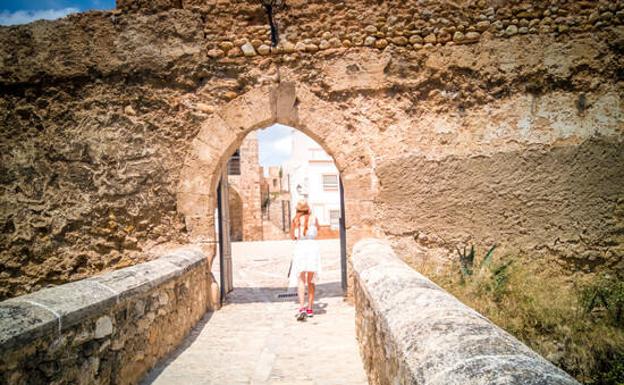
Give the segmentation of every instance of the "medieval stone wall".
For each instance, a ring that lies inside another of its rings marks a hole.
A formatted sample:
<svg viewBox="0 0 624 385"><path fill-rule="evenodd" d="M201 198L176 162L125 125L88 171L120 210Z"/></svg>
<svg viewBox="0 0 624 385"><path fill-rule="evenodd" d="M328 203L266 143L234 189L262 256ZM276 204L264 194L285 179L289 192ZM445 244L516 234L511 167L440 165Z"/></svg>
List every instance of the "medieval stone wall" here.
<svg viewBox="0 0 624 385"><path fill-rule="evenodd" d="M475 243L480 257L494 244L500 245L497 254L541 258L570 272L588 272L614 269L620 271L624 268L622 243L624 170L619 165L624 165L624 145L599 139L592 139L573 147L567 146L540 147L494 154L489 158L473 157L467 159L453 156L446 160L446 168L440 169L438 161L415 156L387 163L380 167L383 187L380 198L383 207L384 227L396 241L395 245L408 260L415 264L456 257L451 250ZM403 179L419 181L411 185L402 184ZM442 206L444 211L435 210Z"/></svg>
<svg viewBox="0 0 624 385"><path fill-rule="evenodd" d="M400 256L416 264L425 259L445 260L455 247L471 242L481 246L499 243L507 252L554 259L573 269L621 269L624 251L623 165L622 73L624 45L623 1L544 1L449 2L295 1L277 16L283 40L279 48L267 51L266 16L256 2L148 2L119 1L120 10L73 15L58 21L42 21L19 27L0 27L0 244L0 299L145 261L157 255L152 250L172 244L201 240L207 249L213 248L216 176L227 158L250 132L276 122L293 125L320 143L336 162L345 183L348 243L372 234L391 238Z"/></svg>
<svg viewBox="0 0 624 385"><path fill-rule="evenodd" d="M207 42L208 55L213 58L263 55L299 52L315 52L331 49L363 46L384 49L390 44L409 50L418 50L436 45L468 44L479 41L484 33L488 36L507 37L516 35L546 33L566 34L598 30L612 23L623 23L624 13L619 2L599 1L465 1L395 1L346 1L337 3L327 0L310 2L302 0L287 1L285 9L278 9L276 15L278 26L282 26L281 43L277 48L272 48L269 36L269 26L265 25L266 15L258 12L258 1L239 1L234 8L229 1L191 0L150 2L125 0L118 2L118 8L124 10L142 10L150 12L171 9L191 9L202 14L204 20L211 21L204 26ZM221 23L216 19L230 19L231 23Z"/></svg>

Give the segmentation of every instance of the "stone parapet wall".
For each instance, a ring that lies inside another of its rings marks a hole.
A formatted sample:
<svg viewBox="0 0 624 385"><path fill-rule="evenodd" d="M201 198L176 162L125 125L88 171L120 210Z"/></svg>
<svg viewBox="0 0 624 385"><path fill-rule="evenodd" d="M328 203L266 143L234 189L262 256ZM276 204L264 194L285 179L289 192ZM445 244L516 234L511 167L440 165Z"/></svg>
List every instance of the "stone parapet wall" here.
<svg viewBox="0 0 624 385"><path fill-rule="evenodd" d="M355 284L356 328L362 354L370 385L410 384L444 385L453 384L516 384L520 385L541 384L579 384L574 379L550 363L516 339L458 300L398 259L389 245L379 240L367 239L356 243L352 257Z"/></svg>
<svg viewBox="0 0 624 385"><path fill-rule="evenodd" d="M43 384L135 384L161 358L177 346L210 306L209 296L210 278L207 261L202 252L196 249L187 249L172 252L156 260L103 275L14 298L0 303L0 385Z"/></svg>

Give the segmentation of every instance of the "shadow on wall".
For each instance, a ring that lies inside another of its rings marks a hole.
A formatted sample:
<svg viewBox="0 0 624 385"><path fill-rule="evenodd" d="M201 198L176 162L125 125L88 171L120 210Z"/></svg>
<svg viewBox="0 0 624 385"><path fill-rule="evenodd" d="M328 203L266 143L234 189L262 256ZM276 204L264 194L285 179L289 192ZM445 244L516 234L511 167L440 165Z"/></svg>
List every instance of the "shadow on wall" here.
<svg viewBox="0 0 624 385"><path fill-rule="evenodd" d="M230 235L231 241L235 242L239 241L243 241L243 205L241 197L235 189L230 186L229 191L229 208L230 230Z"/></svg>

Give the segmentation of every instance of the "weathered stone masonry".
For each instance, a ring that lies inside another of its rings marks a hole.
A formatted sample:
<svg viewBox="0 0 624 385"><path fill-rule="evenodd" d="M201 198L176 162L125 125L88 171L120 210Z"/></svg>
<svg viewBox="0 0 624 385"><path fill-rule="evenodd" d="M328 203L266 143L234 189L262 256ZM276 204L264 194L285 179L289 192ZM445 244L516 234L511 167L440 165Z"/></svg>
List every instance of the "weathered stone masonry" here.
<svg viewBox="0 0 624 385"><path fill-rule="evenodd" d="M248 132L275 122L290 124L317 140L334 158L345 181L349 244L370 234L392 239L400 256L414 263L429 255L443 261L457 244L500 245L504 252L554 258L564 265L588 269L621 269L623 249L622 168L622 53L623 49L622 2L415 2L290 2L290 8L278 15L283 41L276 51L261 48L268 40L264 11L254 3L206 2L123 2L117 11L79 14L59 21L0 28L1 205L0 295L5 298L144 261L158 254L152 251L176 242L201 241L212 252L214 193L219 168Z"/></svg>
<svg viewBox="0 0 624 385"><path fill-rule="evenodd" d="M460 1L456 2L440 1L364 1L359 3L345 2L291 0L286 2L287 10L276 15L282 30L278 47L271 47L269 24L265 24L266 16L258 11L257 1L238 2L232 24L218 24L218 30L209 24L204 27L207 40L208 56L212 58L248 56L301 52L316 52L331 49L365 46L382 50L391 45L411 50L418 50L436 45L470 44L478 41L484 36L509 37L517 35L554 33L559 34L586 32L599 30L613 23L621 23L624 16L621 6L616 2L562 1ZM173 9L191 9L200 13L207 19L232 14L232 4L228 2L198 0L153 2L132 0L118 2L118 8L126 10L140 10L146 12L155 12Z"/></svg>
<svg viewBox="0 0 624 385"><path fill-rule="evenodd" d="M209 299L210 275L206 258L199 249L175 250L156 260L96 277L56 287L2 302L0 308L0 384L12 385L33 384L136 384L153 365L176 347L211 305Z"/></svg>
<svg viewBox="0 0 624 385"><path fill-rule="evenodd" d="M387 243L374 239L366 239L357 243L353 252L356 316L356 326L362 354L370 385L413 384L440 385L457 384L500 384L535 385L539 384L578 385L577 381L541 357L519 341L499 328L418 273L398 258Z"/></svg>

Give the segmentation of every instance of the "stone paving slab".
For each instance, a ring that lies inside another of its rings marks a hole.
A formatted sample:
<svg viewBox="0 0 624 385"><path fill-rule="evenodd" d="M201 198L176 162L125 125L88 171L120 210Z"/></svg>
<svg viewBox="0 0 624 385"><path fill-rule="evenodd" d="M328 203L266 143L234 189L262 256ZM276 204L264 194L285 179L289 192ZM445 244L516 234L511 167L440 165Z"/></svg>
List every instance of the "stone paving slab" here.
<svg viewBox="0 0 624 385"><path fill-rule="evenodd" d="M288 385L363 385L367 383L355 336L355 309L343 300L340 283L339 244L337 240L321 241L323 272L319 284L320 298L315 302L319 314L305 322L297 322L294 317L297 306L294 299L277 299L277 294L285 291L286 278L292 245L291 241L248 242L233 244L233 257L235 290L229 294L227 303L220 311L207 314L178 350L149 373L141 385L234 385L239 384Z"/></svg>

